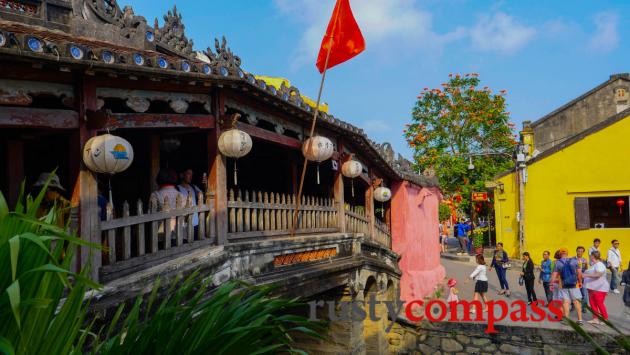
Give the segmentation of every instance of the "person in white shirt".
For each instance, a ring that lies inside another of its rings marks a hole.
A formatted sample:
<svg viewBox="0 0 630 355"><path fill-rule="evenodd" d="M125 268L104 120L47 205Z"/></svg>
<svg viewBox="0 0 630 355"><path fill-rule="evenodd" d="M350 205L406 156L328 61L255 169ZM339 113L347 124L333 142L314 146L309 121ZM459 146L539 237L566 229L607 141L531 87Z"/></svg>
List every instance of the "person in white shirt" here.
<svg viewBox="0 0 630 355"><path fill-rule="evenodd" d="M198 195L203 191L192 183L193 177L193 173L192 169L188 168L180 172L181 183L177 187L178 191L184 195L186 201L190 195L191 197L191 206L197 206L198 202ZM197 231L199 223L199 219L196 213L193 216L193 226L195 230L195 235L197 235Z"/></svg>
<svg viewBox="0 0 630 355"><path fill-rule="evenodd" d="M488 301L486 295L488 288L487 267L483 255L479 254L476 257L476 263L478 264L474 271L471 273L470 278L474 280L475 282L474 296L473 301L478 301L480 297L483 301L483 312L487 311L487 303ZM474 308L471 308L471 312L475 313L474 312Z"/></svg>
<svg viewBox="0 0 630 355"><path fill-rule="evenodd" d="M588 257L590 258L591 255L593 251L600 251L599 248L601 241L599 238L595 238L593 241L593 246L591 246L588 250Z"/></svg>
<svg viewBox="0 0 630 355"><path fill-rule="evenodd" d="M622 261L620 252L619 248L619 244L620 244L618 240L612 240L612 247L608 250L607 257L608 268L610 269L612 274L610 284L610 292L617 294L621 293L617 288L619 280L619 275L622 270Z"/></svg>
<svg viewBox="0 0 630 355"><path fill-rule="evenodd" d="M609 291L609 284L606 275L606 267L601 260L600 251L595 251L590 255L591 267L585 271L583 275L585 286L589 294L589 302L595 316L589 323L596 324L600 324L597 316L607 320L608 319L608 315L604 301Z"/></svg>

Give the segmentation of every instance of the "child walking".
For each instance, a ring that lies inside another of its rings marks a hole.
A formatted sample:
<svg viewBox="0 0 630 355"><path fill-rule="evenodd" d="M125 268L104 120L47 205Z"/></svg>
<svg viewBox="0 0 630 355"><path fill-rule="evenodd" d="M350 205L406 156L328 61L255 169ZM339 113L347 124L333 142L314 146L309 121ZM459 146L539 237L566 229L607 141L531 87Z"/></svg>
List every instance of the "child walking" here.
<svg viewBox="0 0 630 355"><path fill-rule="evenodd" d="M480 297L483 301L483 312L487 311L487 303L488 301L486 295L488 288L487 270L485 261L483 255L479 254L476 256L476 260L477 266L470 276L475 282L474 296L473 300L478 301ZM474 307L470 309L474 311Z"/></svg>
<svg viewBox="0 0 630 355"><path fill-rule="evenodd" d="M457 285L457 281L454 279L449 279L447 284L449 288L449 294L447 298L447 303L450 302L459 302L458 291L455 287Z"/></svg>

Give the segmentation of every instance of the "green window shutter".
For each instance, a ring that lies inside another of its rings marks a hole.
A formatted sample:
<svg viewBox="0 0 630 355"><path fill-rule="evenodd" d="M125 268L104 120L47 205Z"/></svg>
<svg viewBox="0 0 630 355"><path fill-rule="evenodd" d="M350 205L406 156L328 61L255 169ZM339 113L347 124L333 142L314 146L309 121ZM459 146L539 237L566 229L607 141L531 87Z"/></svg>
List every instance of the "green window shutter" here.
<svg viewBox="0 0 630 355"><path fill-rule="evenodd" d="M589 209L588 198L584 197L576 197L574 200L575 220L576 226L576 230L585 230L590 229L590 220Z"/></svg>

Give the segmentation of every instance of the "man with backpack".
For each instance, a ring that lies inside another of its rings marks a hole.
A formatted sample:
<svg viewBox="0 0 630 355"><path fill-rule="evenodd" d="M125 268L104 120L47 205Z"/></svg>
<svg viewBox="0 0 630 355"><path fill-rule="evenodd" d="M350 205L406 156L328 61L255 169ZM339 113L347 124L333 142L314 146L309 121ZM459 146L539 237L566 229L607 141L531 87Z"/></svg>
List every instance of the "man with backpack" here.
<svg viewBox="0 0 630 355"><path fill-rule="evenodd" d="M568 318L570 311L570 303L573 302L578 318L578 324L583 325L581 301L582 297L581 291L578 285L582 283L582 271L578 264L578 260L575 258L568 258L568 248L561 248L560 253L561 259L556 262L553 274L552 275L552 280L560 280L562 287L559 293L563 301L563 306L564 316Z"/></svg>

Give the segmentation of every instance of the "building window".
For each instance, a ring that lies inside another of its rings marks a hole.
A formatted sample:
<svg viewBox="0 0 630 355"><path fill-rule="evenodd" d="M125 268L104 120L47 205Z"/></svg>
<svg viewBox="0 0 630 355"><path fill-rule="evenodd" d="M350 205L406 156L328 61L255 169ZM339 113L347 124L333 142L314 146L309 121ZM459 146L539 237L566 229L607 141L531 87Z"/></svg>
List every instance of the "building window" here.
<svg viewBox="0 0 630 355"><path fill-rule="evenodd" d="M611 197L576 197L574 201L576 228L578 230L582 230L594 228L630 228L629 196L613 196Z"/></svg>

